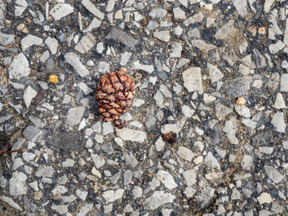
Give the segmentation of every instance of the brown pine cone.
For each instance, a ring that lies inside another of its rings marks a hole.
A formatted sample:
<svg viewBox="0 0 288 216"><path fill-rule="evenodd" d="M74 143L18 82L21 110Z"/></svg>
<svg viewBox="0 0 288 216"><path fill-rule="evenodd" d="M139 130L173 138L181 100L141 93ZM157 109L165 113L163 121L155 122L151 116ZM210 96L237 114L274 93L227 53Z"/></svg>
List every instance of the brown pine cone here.
<svg viewBox="0 0 288 216"><path fill-rule="evenodd" d="M105 122L115 120L115 125L120 128L123 128L124 126L123 122L119 119L119 116L126 112L132 104L132 102L135 92L135 85L133 79L126 74L126 68L120 68L119 72L112 72L108 74L103 75L100 79L100 83L97 88L97 90L94 96L98 100L99 110L101 112L101 116Z"/></svg>

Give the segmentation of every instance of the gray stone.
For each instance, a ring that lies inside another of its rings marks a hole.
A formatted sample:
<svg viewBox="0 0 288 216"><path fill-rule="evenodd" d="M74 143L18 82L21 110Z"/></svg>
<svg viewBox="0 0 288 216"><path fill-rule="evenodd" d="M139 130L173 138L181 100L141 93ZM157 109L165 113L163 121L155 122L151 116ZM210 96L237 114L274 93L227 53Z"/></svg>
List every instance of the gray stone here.
<svg viewBox="0 0 288 216"><path fill-rule="evenodd" d="M54 168L52 166L40 165L38 168L36 173L35 174L37 177L41 177L46 178L46 177L50 178L53 177L54 173Z"/></svg>
<svg viewBox="0 0 288 216"><path fill-rule="evenodd" d="M59 20L64 17L72 13L73 13L74 9L70 4L62 3L58 4L57 4L51 9L50 14L54 19L55 21Z"/></svg>
<svg viewBox="0 0 288 216"><path fill-rule="evenodd" d="M283 42L284 43L287 45L288 45L288 18L286 18L286 24L285 22L286 26L284 33Z"/></svg>
<svg viewBox="0 0 288 216"><path fill-rule="evenodd" d="M275 54L277 53L285 47L285 44L281 41L280 40L278 41L274 44L272 44L269 46L269 50L271 54Z"/></svg>
<svg viewBox="0 0 288 216"><path fill-rule="evenodd" d="M54 135L54 138L48 141L49 145L51 145L57 148L59 148L65 150L74 150L80 147L85 141L83 140L83 136L75 132L59 132Z"/></svg>
<svg viewBox="0 0 288 216"><path fill-rule="evenodd" d="M126 165L132 168L135 168L137 166L138 162L136 158L135 158L131 152L127 153L128 152L124 152L123 156L125 160Z"/></svg>
<svg viewBox="0 0 288 216"><path fill-rule="evenodd" d="M177 152L178 156L183 159L188 161L192 161L192 160L195 156L195 154L189 149L185 147L181 146L180 146Z"/></svg>
<svg viewBox="0 0 288 216"><path fill-rule="evenodd" d="M30 72L29 63L27 59L23 53L21 53L14 57L14 58L10 66L8 72L9 70L9 78L11 79L16 78L14 79L18 79L29 76Z"/></svg>
<svg viewBox="0 0 288 216"><path fill-rule="evenodd" d="M103 73L104 74L109 72L110 71L110 67L109 63L101 61L98 63L98 72Z"/></svg>
<svg viewBox="0 0 288 216"><path fill-rule="evenodd" d="M153 30L159 27L159 23L158 22L154 20L150 20L147 26L146 27L147 29L151 31L152 30Z"/></svg>
<svg viewBox="0 0 288 216"><path fill-rule="evenodd" d="M264 12L268 13L270 11L271 7L275 1L276 0L265 0L264 7Z"/></svg>
<svg viewBox="0 0 288 216"><path fill-rule="evenodd" d="M159 8L155 8L149 13L149 17L150 16L153 18L162 18L166 16L167 12L165 9Z"/></svg>
<svg viewBox="0 0 288 216"><path fill-rule="evenodd" d="M84 216L88 214L89 212L93 207L94 206L93 203L84 203L86 204L82 206L80 210L76 216Z"/></svg>
<svg viewBox="0 0 288 216"><path fill-rule="evenodd" d="M281 93L277 93L275 103L274 105L276 109L282 109L287 108L285 104L284 98L283 97Z"/></svg>
<svg viewBox="0 0 288 216"><path fill-rule="evenodd" d="M58 214L63 215L67 213L68 211L68 205L58 205L52 204L51 209L57 212Z"/></svg>
<svg viewBox="0 0 288 216"><path fill-rule="evenodd" d="M163 191L155 191L152 195L145 200L145 205L148 210L154 210L158 208L162 205L168 203L172 203L176 197L170 193L166 193Z"/></svg>
<svg viewBox="0 0 288 216"><path fill-rule="evenodd" d="M228 120L226 120L225 125L223 129L224 133L225 132L228 139L230 143L235 144L235 145L238 144L238 140L236 136L237 128L237 123L235 118L231 118Z"/></svg>
<svg viewBox="0 0 288 216"><path fill-rule="evenodd" d="M121 54L121 59L120 64L124 66L128 63L129 60L132 55L132 53L130 52L125 52Z"/></svg>
<svg viewBox="0 0 288 216"><path fill-rule="evenodd" d="M89 73L89 72L86 68L81 62L79 56L74 53L70 52L68 53L66 53L64 57L66 62L72 66L81 77L87 76Z"/></svg>
<svg viewBox="0 0 288 216"><path fill-rule="evenodd" d="M98 18L94 18L89 25L85 30L82 31L85 32L91 32L93 30L98 28L99 26L100 28L101 23L102 22L97 19Z"/></svg>
<svg viewBox="0 0 288 216"><path fill-rule="evenodd" d="M185 180L186 185L189 187L197 183L196 176L196 171L192 169L190 170L186 170L183 174L183 176Z"/></svg>
<svg viewBox="0 0 288 216"><path fill-rule="evenodd" d="M200 50L206 50L204 51L208 52L213 49L217 48L216 46L209 43L209 44L202 40L193 40L189 43L191 43L191 45L196 47Z"/></svg>
<svg viewBox="0 0 288 216"><path fill-rule="evenodd" d="M170 54L170 58L180 58L181 56L182 51L182 47L181 43L175 43L173 44L172 45L173 49L171 53Z"/></svg>
<svg viewBox="0 0 288 216"><path fill-rule="evenodd" d="M88 192L87 191L83 191L79 189L76 190L76 195L81 199L84 201L85 201L88 194Z"/></svg>
<svg viewBox="0 0 288 216"><path fill-rule="evenodd" d="M124 185L129 185L132 181L132 174L133 174L131 170L125 170L124 174L123 175L123 181Z"/></svg>
<svg viewBox="0 0 288 216"><path fill-rule="evenodd" d="M1 200L6 203L8 204L15 209L19 210L17 211L21 211L23 210L20 206L20 205L13 201L13 199L9 197L2 195L1 197L0 195L0 200Z"/></svg>
<svg viewBox="0 0 288 216"><path fill-rule="evenodd" d="M15 36L12 34L7 34L0 32L0 44L4 46L5 46L15 43Z"/></svg>
<svg viewBox="0 0 288 216"><path fill-rule="evenodd" d="M164 186L170 190L171 190L177 187L177 185L174 180L171 174L168 172L164 170L159 170L156 175L159 181L160 180L164 185Z"/></svg>
<svg viewBox="0 0 288 216"><path fill-rule="evenodd" d="M30 104L31 104L32 100L37 94L37 93L30 85L24 90L24 94L23 96L24 102L27 108L29 108Z"/></svg>
<svg viewBox="0 0 288 216"><path fill-rule="evenodd" d="M27 126L23 132L23 136L27 139L33 142L35 142L39 140L43 133L40 129L32 126L28 126L28 128Z"/></svg>
<svg viewBox="0 0 288 216"><path fill-rule="evenodd" d="M17 170L18 168L24 164L21 158L16 158L13 163L12 170Z"/></svg>
<svg viewBox="0 0 288 216"><path fill-rule="evenodd" d="M45 125L45 123L43 122L44 121L34 116L30 116L28 117L31 122L38 128L43 128Z"/></svg>
<svg viewBox="0 0 288 216"><path fill-rule="evenodd" d="M199 94L201 94L203 93L202 78L201 72L201 68L197 67L191 67L183 72L182 75L184 82L184 86L188 91L189 92L198 91Z"/></svg>
<svg viewBox="0 0 288 216"><path fill-rule="evenodd" d="M107 35L107 39L111 39L118 40L125 45L131 48L135 47L137 45L138 41L139 40L134 39L131 35L117 28L112 28L111 32Z"/></svg>
<svg viewBox="0 0 288 216"><path fill-rule="evenodd" d="M248 107L244 105L237 105L236 103L235 107L235 111L240 115L246 118L250 118L251 114L250 116L250 111Z"/></svg>
<svg viewBox="0 0 288 216"><path fill-rule="evenodd" d="M241 162L242 169L247 170L251 170L254 164L253 157L249 155L244 155L244 156Z"/></svg>
<svg viewBox="0 0 288 216"><path fill-rule="evenodd" d="M66 160L62 162L62 167L73 167L75 162L74 161L73 159L66 159Z"/></svg>
<svg viewBox="0 0 288 216"><path fill-rule="evenodd" d="M99 9L98 10L95 6L91 1L87 0L82 0L81 3L85 8L95 16L102 20L103 18L104 20L104 13L102 13Z"/></svg>
<svg viewBox="0 0 288 216"><path fill-rule="evenodd" d="M261 205L265 203L269 203L268 204L272 202L273 201L270 194L265 192L266 193L262 193L258 198L257 196L257 199L260 204Z"/></svg>
<svg viewBox="0 0 288 216"><path fill-rule="evenodd" d="M201 208L203 208L208 205L211 201L213 197L215 190L214 188L209 187L205 187L205 188L201 190L200 194L196 196L196 198L198 202L199 203Z"/></svg>
<svg viewBox="0 0 288 216"><path fill-rule="evenodd" d="M142 131L129 129L128 128L118 129L117 127L116 131L116 135L120 137L122 140L127 141L137 142L144 143L147 138L147 137L146 133Z"/></svg>
<svg viewBox="0 0 288 216"><path fill-rule="evenodd" d="M247 1L245 0L244 1L232 0L232 4L233 3L235 7L238 12L239 15L243 17L245 17L247 14Z"/></svg>
<svg viewBox="0 0 288 216"><path fill-rule="evenodd" d="M26 194L27 190L27 186L26 183L27 177L24 173L15 171L12 176L12 177L9 182L9 191L10 195L14 196L18 196L21 195Z"/></svg>
<svg viewBox="0 0 288 216"><path fill-rule="evenodd" d="M237 34L238 31L237 30L234 26L234 20L232 19L230 20L216 32L215 37L218 40L225 40L229 38L230 37L232 37Z"/></svg>
<svg viewBox="0 0 288 216"><path fill-rule="evenodd" d="M54 38L48 37L45 41L45 43L48 47L52 55L56 54L57 52L58 44L58 40Z"/></svg>
<svg viewBox="0 0 288 216"><path fill-rule="evenodd" d="M274 168L271 166L266 165L264 166L265 172L272 181L277 184L283 180L284 176Z"/></svg>
<svg viewBox="0 0 288 216"><path fill-rule="evenodd" d="M135 186L132 192L133 194L133 198L136 199L142 197L143 192L142 194L142 188L138 186Z"/></svg>
<svg viewBox="0 0 288 216"><path fill-rule="evenodd" d="M88 33L84 36L83 36L81 40L76 44L75 49L76 50L82 54L86 53L87 52L91 49L92 49L94 45L96 42L95 37L90 33Z"/></svg>
<svg viewBox="0 0 288 216"><path fill-rule="evenodd" d="M220 121L221 120L223 119L232 112L232 109L228 107L227 107L219 102L220 103L217 103L215 108L216 114L216 115Z"/></svg>
<svg viewBox="0 0 288 216"><path fill-rule="evenodd" d="M105 163L105 158L103 156L96 154L91 154L91 157L96 168L98 169L104 165Z"/></svg>
<svg viewBox="0 0 288 216"><path fill-rule="evenodd" d="M71 125L69 126L74 126L79 124L81 120L85 110L85 107L83 106L79 107L77 107L69 109L67 116L67 124Z"/></svg>
<svg viewBox="0 0 288 216"><path fill-rule="evenodd" d="M225 92L228 97L230 97L234 98L242 96L248 93L250 89L250 85L252 81L252 78L249 76L244 76L242 77L236 78L232 80L226 80L224 84L224 86Z"/></svg>
<svg viewBox="0 0 288 216"><path fill-rule="evenodd" d="M280 86L280 91L283 92L288 92L288 73L283 74L281 75ZM279 77L279 74L278 75Z"/></svg>
<svg viewBox="0 0 288 216"><path fill-rule="evenodd" d="M154 37L164 42L169 42L170 38L170 32L165 30L161 31L155 31L153 34Z"/></svg>
<svg viewBox="0 0 288 216"><path fill-rule="evenodd" d="M113 202L119 199L121 199L124 193L124 189L116 189L118 190L113 191L115 190L109 190L105 191L102 195L106 202Z"/></svg>
<svg viewBox="0 0 288 216"><path fill-rule="evenodd" d="M231 200L239 200L241 197L241 195L239 191L235 188L232 189Z"/></svg>
<svg viewBox="0 0 288 216"><path fill-rule="evenodd" d="M24 161L29 162L35 158L36 156L37 155L31 152L26 152L28 151L24 152L23 152L22 156Z"/></svg>
<svg viewBox="0 0 288 216"><path fill-rule="evenodd" d="M220 165L217 159L213 156L211 152L209 152L205 158L205 160L204 160L208 167L213 169L214 168L220 170Z"/></svg>
<svg viewBox="0 0 288 216"><path fill-rule="evenodd" d="M211 64L208 63L207 66L209 72L209 76L212 83L216 82L223 78L224 76L220 70L215 66Z"/></svg>
<svg viewBox="0 0 288 216"><path fill-rule="evenodd" d="M155 101L156 105L160 107L161 108L165 107L164 106L164 99L162 94L158 89L156 93L153 97L153 98Z"/></svg>
<svg viewBox="0 0 288 216"><path fill-rule="evenodd" d="M19 16L21 16L25 10L27 8L28 4L25 0L16 0L15 5L15 10L14 12L16 17Z"/></svg>
<svg viewBox="0 0 288 216"><path fill-rule="evenodd" d="M286 128L285 119L284 121L284 116L283 112L278 112L276 113L275 113L271 121L271 122L275 128L276 131L280 133L285 133Z"/></svg>
<svg viewBox="0 0 288 216"><path fill-rule="evenodd" d="M187 198L192 198L197 191L193 188L189 187L186 187L183 193L184 193Z"/></svg>
<svg viewBox="0 0 288 216"><path fill-rule="evenodd" d="M42 38L41 38L30 34L25 37L21 39L21 47L22 51L24 51L34 45L38 45L38 46L42 44L43 42Z"/></svg>
<svg viewBox="0 0 288 216"><path fill-rule="evenodd" d="M103 122L102 126L103 128L103 134L104 136L114 132L114 128L111 122Z"/></svg>
<svg viewBox="0 0 288 216"><path fill-rule="evenodd" d="M179 7L174 7L173 9L174 19L177 20L182 20L186 19L186 16L184 11Z"/></svg>

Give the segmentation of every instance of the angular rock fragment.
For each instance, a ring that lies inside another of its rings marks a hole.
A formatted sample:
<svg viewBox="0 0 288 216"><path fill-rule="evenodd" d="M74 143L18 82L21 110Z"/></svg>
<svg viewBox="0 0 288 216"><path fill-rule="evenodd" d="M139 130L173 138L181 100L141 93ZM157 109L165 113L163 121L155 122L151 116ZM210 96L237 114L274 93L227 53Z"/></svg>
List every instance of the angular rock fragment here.
<svg viewBox="0 0 288 216"><path fill-rule="evenodd" d="M27 108L29 108L30 105L32 100L37 94L37 93L30 85L24 90L24 94L23 96L24 102Z"/></svg>
<svg viewBox="0 0 288 216"><path fill-rule="evenodd" d="M104 18L104 14L98 9L96 7L91 1L87 0L82 0L81 3L85 8L95 16L102 20Z"/></svg>
<svg viewBox="0 0 288 216"><path fill-rule="evenodd" d="M85 107L84 106L72 108L68 111L67 118L67 124L70 124L68 125L73 126L79 124L81 120L85 110Z"/></svg>
<svg viewBox="0 0 288 216"><path fill-rule="evenodd" d="M57 52L58 44L58 40L54 38L48 37L45 41L45 43L48 47L52 55L56 54Z"/></svg>
<svg viewBox="0 0 288 216"><path fill-rule="evenodd" d="M280 133L285 133L286 128L285 119L284 121L284 116L283 112L278 112L276 113L275 113L271 121L271 122L275 128L276 131Z"/></svg>
<svg viewBox="0 0 288 216"><path fill-rule="evenodd" d="M119 199L121 199L124 193L124 189L116 189L118 190L113 191L115 190L109 190L105 191L102 195L106 202L113 202Z"/></svg>
<svg viewBox="0 0 288 216"><path fill-rule="evenodd" d="M15 5L15 10L14 12L16 17L19 16L21 16L25 10L28 6L28 3L24 0L16 0Z"/></svg>
<svg viewBox="0 0 288 216"><path fill-rule="evenodd" d="M92 48L93 48L94 45L96 41L93 35L89 33L88 33L76 44L75 49L75 50L79 51L82 55L83 54L87 52Z"/></svg>
<svg viewBox="0 0 288 216"><path fill-rule="evenodd" d="M164 185L164 186L170 190L171 190L177 187L177 185L174 180L171 174L168 172L164 170L159 170L156 175L157 175L158 180L160 180Z"/></svg>
<svg viewBox="0 0 288 216"><path fill-rule="evenodd" d="M220 70L215 66L211 64L208 63L207 66L209 73L210 78L212 83L216 82L223 78L224 76Z"/></svg>
<svg viewBox="0 0 288 216"><path fill-rule="evenodd" d="M168 203L172 203L176 197L170 193L166 193L163 191L155 191L152 195L145 200L145 206L150 210L154 210L158 208L162 205Z"/></svg>
<svg viewBox="0 0 288 216"><path fill-rule="evenodd" d="M201 72L201 68L197 67L192 67L186 70L182 73L182 77L184 81L184 86L188 91L189 92L198 91L199 94L201 94L203 93L202 78Z"/></svg>
<svg viewBox="0 0 288 216"><path fill-rule="evenodd" d="M122 140L136 142L140 142L140 143L144 142L147 138L147 136L145 132L137 130L133 130L128 128L118 129L116 127L116 135L120 137Z"/></svg>
<svg viewBox="0 0 288 216"><path fill-rule="evenodd" d="M27 59L23 53L21 53L14 57L14 58L8 70L9 74L9 78L11 79L16 78L14 79L19 79L23 77L27 77L30 73L30 69L28 60Z"/></svg>
<svg viewBox="0 0 288 216"><path fill-rule="evenodd" d="M12 34L7 34L0 32L0 44L4 46L5 46L15 43L15 36Z"/></svg>
<svg viewBox="0 0 288 216"><path fill-rule="evenodd" d="M70 4L64 3L60 3L58 4L57 4L51 9L50 14L54 19L55 20L57 21L66 16L72 13L73 13L74 9Z"/></svg>
<svg viewBox="0 0 288 216"><path fill-rule="evenodd" d="M34 45L38 45L38 46L42 44L43 42L42 38L29 34L30 35L28 35L25 37L21 39L21 45L22 51L24 51Z"/></svg>
<svg viewBox="0 0 288 216"><path fill-rule="evenodd" d="M64 57L66 62L70 64L76 71L81 77L87 76L89 73L89 72L86 68L81 62L79 57L75 53L69 52L70 53L66 53Z"/></svg>

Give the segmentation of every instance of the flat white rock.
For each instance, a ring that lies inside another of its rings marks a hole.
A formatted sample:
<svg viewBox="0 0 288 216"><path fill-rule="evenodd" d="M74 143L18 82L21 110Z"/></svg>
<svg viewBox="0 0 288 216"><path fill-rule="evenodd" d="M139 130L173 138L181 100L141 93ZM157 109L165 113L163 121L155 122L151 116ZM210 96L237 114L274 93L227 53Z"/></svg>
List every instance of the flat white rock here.
<svg viewBox="0 0 288 216"><path fill-rule="evenodd" d="M140 63L139 60L135 62L134 62L132 66L134 68L132 69L142 70L146 72L151 73L154 71L154 66L152 65L145 65Z"/></svg>
<svg viewBox="0 0 288 216"><path fill-rule="evenodd" d="M11 196L17 196L19 195L26 194L27 190L27 186L26 183L27 177L24 173L15 171L12 176L12 177L9 182L9 191Z"/></svg>
<svg viewBox="0 0 288 216"><path fill-rule="evenodd" d="M101 23L101 21L100 21L96 18L94 18L89 25L83 32L88 32L92 31L92 30L97 28L100 27Z"/></svg>
<svg viewBox="0 0 288 216"><path fill-rule="evenodd" d="M176 197L170 193L166 193L163 191L155 191L152 195L145 200L145 206L146 206L148 210L154 210L158 208L162 205L168 203L172 203Z"/></svg>
<svg viewBox="0 0 288 216"><path fill-rule="evenodd" d="M72 13L73 13L74 9L70 4L64 3L61 3L57 4L51 9L50 14L56 21L59 20L64 17Z"/></svg>
<svg viewBox="0 0 288 216"><path fill-rule="evenodd" d="M283 74L281 75L280 86L280 91L283 92L288 92L288 73Z"/></svg>
<svg viewBox="0 0 288 216"><path fill-rule="evenodd" d="M222 73L216 66L209 63L208 62L207 66L209 73L209 77L212 83L216 82L223 78L225 76Z"/></svg>
<svg viewBox="0 0 288 216"><path fill-rule="evenodd" d="M144 142L147 138L147 136L145 132L137 130L133 130L128 128L124 128L122 129L116 129L116 135L120 137L122 140L127 141L140 142L140 143Z"/></svg>
<svg viewBox="0 0 288 216"><path fill-rule="evenodd" d="M153 34L154 37L164 42L169 42L170 38L170 32L165 30L161 31L155 31Z"/></svg>
<svg viewBox="0 0 288 216"><path fill-rule="evenodd" d="M102 195L106 202L113 202L119 199L121 199L124 193L124 189L116 189L118 190L113 191L115 190L109 190L105 191Z"/></svg>
<svg viewBox="0 0 288 216"><path fill-rule="evenodd" d="M274 0L265 0L264 7L264 12L268 13L270 11L272 4L276 1Z"/></svg>
<svg viewBox="0 0 288 216"><path fill-rule="evenodd" d="M5 46L15 43L15 36L12 34L7 34L0 32L0 44L4 46Z"/></svg>
<svg viewBox="0 0 288 216"><path fill-rule="evenodd" d="M278 112L276 113L275 113L271 121L271 122L275 128L276 131L280 133L285 133L286 128L285 119L284 121L284 116L283 112Z"/></svg>
<svg viewBox="0 0 288 216"><path fill-rule="evenodd" d="M265 172L272 181L277 184L283 180L284 176L274 168L271 166L266 165L264 166Z"/></svg>
<svg viewBox="0 0 288 216"><path fill-rule="evenodd" d="M185 180L187 186L189 187L195 184L196 184L197 180L196 179L196 171L192 169L190 170L188 170L183 173L183 176Z"/></svg>
<svg viewBox="0 0 288 216"><path fill-rule="evenodd" d="M177 152L178 156L183 159L187 161L192 161L192 160L195 156L195 154L189 149L185 147L181 146L180 146Z"/></svg>
<svg viewBox="0 0 288 216"><path fill-rule="evenodd" d="M22 211L23 210L17 203L13 201L14 200L9 197L5 196L0 196L0 200L1 200L6 203L10 205L12 207L18 210L18 211Z"/></svg>
<svg viewBox="0 0 288 216"><path fill-rule="evenodd" d="M82 0L81 3L85 8L95 16L101 19L101 21L104 17L104 14L98 9L96 7L91 1L87 0Z"/></svg>
<svg viewBox="0 0 288 216"><path fill-rule="evenodd" d="M24 97L23 95L24 101L24 102L27 108L29 108L31 102L33 98L37 95L37 91L36 91L29 85L24 91Z"/></svg>
<svg viewBox="0 0 288 216"><path fill-rule="evenodd" d="M269 194L265 192L263 193L258 197L257 198L258 201L260 205L265 204L263 203L268 203L268 204L272 202L273 201L270 194Z"/></svg>
<svg viewBox="0 0 288 216"><path fill-rule="evenodd" d="M69 109L67 116L67 125L68 123L71 127L72 126L79 124L81 120L85 110L85 107L83 106L79 107L77 107Z"/></svg>
<svg viewBox="0 0 288 216"><path fill-rule="evenodd" d="M246 118L250 118L251 114L250 115L250 111L248 107L244 105L235 105L235 111L240 115Z"/></svg>
<svg viewBox="0 0 288 216"><path fill-rule="evenodd" d="M271 54L275 54L277 53L285 47L285 44L281 41L280 40L278 41L274 44L272 44L269 46L269 50Z"/></svg>
<svg viewBox="0 0 288 216"><path fill-rule="evenodd" d="M14 12L16 17L19 16L21 16L25 10L27 8L28 4L25 0L16 0L15 5L15 10Z"/></svg>
<svg viewBox="0 0 288 216"><path fill-rule="evenodd" d="M191 67L183 72L182 75L184 82L184 86L188 91L189 92L198 91L199 94L201 94L203 93L202 78L201 72L201 68L197 67Z"/></svg>
<svg viewBox="0 0 288 216"><path fill-rule="evenodd" d="M9 73L9 78L12 79L14 78L17 79L24 77L26 77L30 74L30 70L29 63L27 59L23 53L21 53L14 57L14 58L10 66L8 71Z"/></svg>
<svg viewBox="0 0 288 216"><path fill-rule="evenodd" d="M70 52L68 53L66 53L64 57L66 62L72 66L81 77L87 76L89 73L89 72L86 67L82 64L78 55L74 53Z"/></svg>
<svg viewBox="0 0 288 216"><path fill-rule="evenodd" d="M28 35L25 37L21 39L21 47L22 51L24 51L30 47L34 45L38 45L38 46L42 44L43 42L42 38L29 34L30 35Z"/></svg>
<svg viewBox="0 0 288 216"><path fill-rule="evenodd" d="M48 37L45 41L45 43L48 47L51 53L52 55L53 53L53 55L57 53L58 44L58 40L54 38Z"/></svg>
<svg viewBox="0 0 288 216"><path fill-rule="evenodd" d="M230 118L232 119L226 120L225 125L223 129L224 133L225 132L228 139L230 143L234 144L238 144L238 140L236 136L237 127L237 123L235 118Z"/></svg>
<svg viewBox="0 0 288 216"><path fill-rule="evenodd" d="M168 172L164 170L159 170L156 175L157 175L157 179L161 181L164 185L164 186L170 190L171 190L177 187L177 185L174 180L171 174Z"/></svg>
<svg viewBox="0 0 288 216"><path fill-rule="evenodd" d="M82 39L76 44L75 49L76 50L82 54L83 54L87 52L92 48L93 48L93 47L96 42L95 38L91 33L87 33L83 38L82 36Z"/></svg>
<svg viewBox="0 0 288 216"><path fill-rule="evenodd" d="M277 93L275 103L274 105L276 109L282 109L287 108L285 104L284 98L283 97L281 93Z"/></svg>

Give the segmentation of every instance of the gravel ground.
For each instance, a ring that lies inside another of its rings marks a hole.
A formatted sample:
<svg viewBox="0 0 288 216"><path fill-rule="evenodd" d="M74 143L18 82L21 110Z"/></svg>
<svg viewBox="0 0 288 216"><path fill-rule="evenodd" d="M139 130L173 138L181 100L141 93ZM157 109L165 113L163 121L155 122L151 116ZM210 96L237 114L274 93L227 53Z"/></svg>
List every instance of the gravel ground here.
<svg viewBox="0 0 288 216"><path fill-rule="evenodd" d="M9 151L21 149L23 151L0 155L0 214L33 216L44 215L100 215L127 215L135 216L161 215L165 216L184 215L224 215L245 216L288 215L288 183L287 179L288 163L287 101L288 97L288 3L284 0L165 0L161 1L149 0L48 0L0 0L0 142L2 151L10 143ZM126 122L124 129L117 129L112 122L102 122L94 95L101 76L112 71L116 71L123 66L135 82L135 95L132 107L120 118ZM172 131L177 134L176 143L164 142L162 136Z"/></svg>

